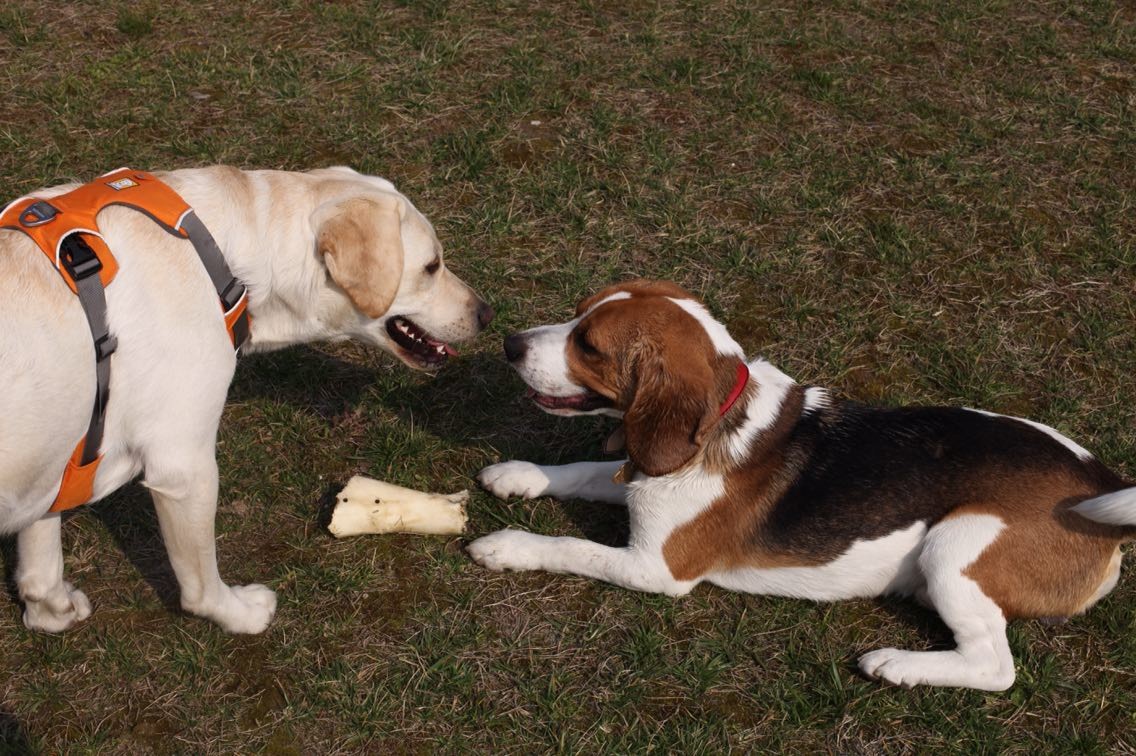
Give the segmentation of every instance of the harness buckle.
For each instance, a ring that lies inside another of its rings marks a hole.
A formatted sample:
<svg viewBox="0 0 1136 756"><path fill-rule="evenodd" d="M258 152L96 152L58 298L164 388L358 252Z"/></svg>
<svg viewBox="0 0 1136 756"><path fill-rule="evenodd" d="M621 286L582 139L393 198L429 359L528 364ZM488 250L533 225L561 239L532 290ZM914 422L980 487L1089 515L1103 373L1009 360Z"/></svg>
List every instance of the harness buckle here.
<svg viewBox="0 0 1136 756"><path fill-rule="evenodd" d="M77 234L71 234L64 239L60 246L60 261L67 271L76 282L98 273L102 268L102 262L87 243Z"/></svg>
<svg viewBox="0 0 1136 756"><path fill-rule="evenodd" d="M226 313L230 312L239 302L246 290L244 285L237 279L233 278L219 295Z"/></svg>
<svg viewBox="0 0 1136 756"><path fill-rule="evenodd" d="M96 361L100 362L110 357L116 350L118 345L116 337L108 333L94 341Z"/></svg>
<svg viewBox="0 0 1136 756"><path fill-rule="evenodd" d="M59 212L54 206L43 200L40 200L26 207L19 217L20 222L24 227L31 228L41 226L55 219Z"/></svg>

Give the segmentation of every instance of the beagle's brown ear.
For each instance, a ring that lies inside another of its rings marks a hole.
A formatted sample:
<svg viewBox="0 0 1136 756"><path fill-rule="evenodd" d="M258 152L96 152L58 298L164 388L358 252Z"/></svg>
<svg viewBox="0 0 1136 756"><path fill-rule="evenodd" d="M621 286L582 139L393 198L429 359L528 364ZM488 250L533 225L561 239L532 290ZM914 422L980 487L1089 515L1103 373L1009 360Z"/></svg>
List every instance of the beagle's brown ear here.
<svg viewBox="0 0 1136 756"><path fill-rule="evenodd" d="M715 383L711 366L701 360L675 361L665 365L657 354L649 353L640 356L637 379L630 405L623 418L628 455L635 468L651 476L667 475L686 465L699 451L703 440L717 417L717 407L713 394Z"/></svg>
<svg viewBox="0 0 1136 756"><path fill-rule="evenodd" d="M403 269L403 246L401 236L401 216L404 211L398 198L377 194L371 196L361 196L321 206L313 216L317 249L335 283L344 290L359 311L371 318L378 318L386 313L396 296Z"/></svg>

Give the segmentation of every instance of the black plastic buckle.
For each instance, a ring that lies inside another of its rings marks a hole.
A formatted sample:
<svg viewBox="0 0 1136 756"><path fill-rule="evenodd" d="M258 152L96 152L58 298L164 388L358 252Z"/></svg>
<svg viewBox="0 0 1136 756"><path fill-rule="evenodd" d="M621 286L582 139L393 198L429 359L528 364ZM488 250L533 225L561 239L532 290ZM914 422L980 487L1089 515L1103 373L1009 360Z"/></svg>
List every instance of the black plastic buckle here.
<svg viewBox="0 0 1136 756"><path fill-rule="evenodd" d="M94 344L96 355L96 361L100 362L109 357L117 350L117 338L108 333L96 340Z"/></svg>
<svg viewBox="0 0 1136 756"><path fill-rule="evenodd" d="M103 268L102 263L87 242L78 234L71 234L62 241L60 248L60 262L75 281L79 281L97 273Z"/></svg>
<svg viewBox="0 0 1136 756"><path fill-rule="evenodd" d="M55 219L59 213L57 209L46 201L40 200L26 207L20 215L20 223L25 227L31 228L41 226Z"/></svg>
<svg viewBox="0 0 1136 756"><path fill-rule="evenodd" d="M219 295L226 313L230 312L239 302L241 298L245 293L245 288L238 279L233 278Z"/></svg>

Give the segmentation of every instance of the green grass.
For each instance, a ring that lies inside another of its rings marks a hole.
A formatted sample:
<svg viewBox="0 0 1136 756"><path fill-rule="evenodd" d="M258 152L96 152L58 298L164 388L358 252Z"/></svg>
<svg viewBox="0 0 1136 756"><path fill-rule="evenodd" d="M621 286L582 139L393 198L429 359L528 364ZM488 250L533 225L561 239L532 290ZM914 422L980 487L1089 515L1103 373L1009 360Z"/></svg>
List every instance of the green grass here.
<svg viewBox="0 0 1136 756"><path fill-rule="evenodd" d="M1054 424L1130 477L1136 475L1136 127L1136 13L1125 3L986 2L680 3L461 2L41 3L13 0L0 9L0 169L5 196L119 167L166 168L216 163L295 169L342 163L391 178L435 222L453 267L492 301L500 315L488 334L436 378L415 374L360 346L298 348L242 361L221 430L219 559L229 581L266 581L279 592L279 616L263 637L233 637L176 610L176 592L145 492L135 485L66 519L67 572L94 602L93 618L59 638L26 633L11 595L0 603L0 749L16 752L603 752L763 750L865 752L1130 752L1136 749L1136 588L1130 576L1092 613L1057 627L1027 621L1011 627L1019 681L1008 694L880 688L854 674L856 655L883 645L919 648L950 641L934 616L900 600L814 604L700 589L682 600L642 595L579 579L541 574L490 575L466 560L459 540L397 536L334 541L317 524L321 499L355 472L442 492L468 487L483 464L516 457L546 462L596 457L608 426L601 420L558 421L523 402L520 384L498 357L502 334L568 316L577 300L612 280L637 275L674 279L701 295L750 353L763 353L796 377L865 401L970 404ZM627 529L617 509L584 503L502 502L474 493L472 533L510 526L616 542ZM1 542L8 583L15 567L11 539Z"/></svg>

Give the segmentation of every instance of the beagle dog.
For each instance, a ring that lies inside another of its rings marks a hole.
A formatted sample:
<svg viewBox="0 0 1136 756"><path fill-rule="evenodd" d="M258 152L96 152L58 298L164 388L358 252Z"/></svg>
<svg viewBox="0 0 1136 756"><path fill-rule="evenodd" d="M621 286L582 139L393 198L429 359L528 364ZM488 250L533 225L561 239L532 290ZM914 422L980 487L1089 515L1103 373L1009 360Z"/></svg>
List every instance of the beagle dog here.
<svg viewBox="0 0 1136 756"><path fill-rule="evenodd" d="M893 594L912 595L936 610L955 635L956 649L944 651L877 650L860 657L860 669L869 677L901 686L933 685L1005 690L1016 677L1005 628L1011 618L1068 616L1083 612L1112 590L1118 581L1122 544L1136 536L1136 488L1054 429L1033 422L971 409L936 407L875 408L839 399L822 387L800 385L762 358L746 362L741 347L698 301L673 283L635 281L608 288L581 303L573 320L508 336L506 357L530 388L529 396L542 410L559 415L604 414L621 418L628 460L543 466L515 460L484 468L479 483L497 496L581 498L627 505L630 517L629 543L620 549L582 540L503 529L468 545L473 560L492 570L545 570L596 578L635 590L682 595L704 581L732 590L826 601Z"/></svg>
<svg viewBox="0 0 1136 756"><path fill-rule="evenodd" d="M211 167L155 174L192 207L216 240L232 273L246 286L251 329L245 350L265 351L305 342L356 339L390 352L412 368L436 369L454 353L448 342L472 338L492 319L492 309L444 266L440 244L430 223L390 182L340 167L301 173ZM228 586L218 574L213 534L218 488L215 436L237 360L209 275L189 242L172 235L138 211L111 205L97 216L101 235L118 262L118 275L105 291L107 320L119 346L113 355L100 465L94 480L93 499L102 498L140 474L151 492L183 607L233 633L260 633L276 611L275 593L263 585ZM0 417L0 534L18 532L17 586L28 628L56 633L87 617L92 609L84 594L64 580L59 513L48 514L73 448L87 428L95 393L94 349L81 305L32 240L16 230L0 230ZM68 185L33 193L46 200L73 189Z"/></svg>

